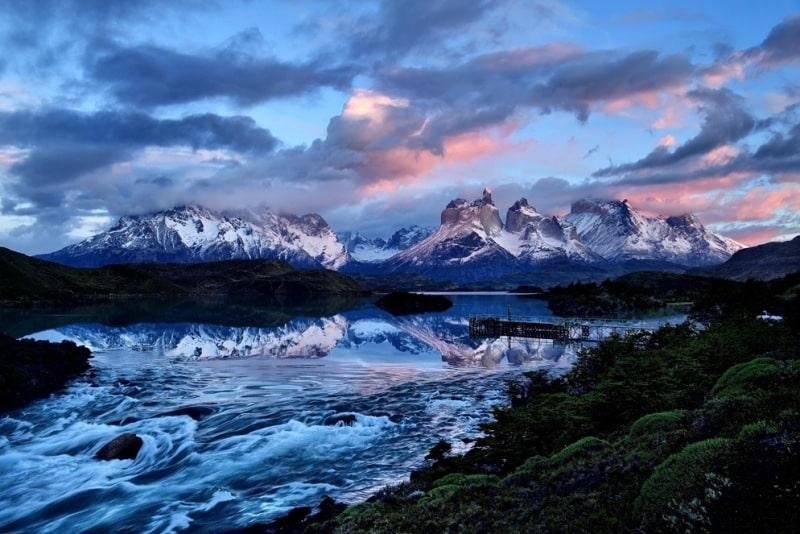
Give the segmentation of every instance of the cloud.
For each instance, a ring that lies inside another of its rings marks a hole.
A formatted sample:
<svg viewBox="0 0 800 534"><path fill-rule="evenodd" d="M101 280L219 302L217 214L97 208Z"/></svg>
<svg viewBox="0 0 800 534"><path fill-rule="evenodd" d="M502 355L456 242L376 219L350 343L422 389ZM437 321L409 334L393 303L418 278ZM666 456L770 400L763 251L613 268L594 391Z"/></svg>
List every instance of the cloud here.
<svg viewBox="0 0 800 534"><path fill-rule="evenodd" d="M8 189L14 194L18 201L50 206L58 204L71 189L70 182L80 177L122 162L131 160L135 154L148 147L175 147L186 146L192 149L224 149L247 154L259 154L271 151L279 144L269 131L258 126L252 118L238 116L224 117L212 114L191 115L178 119L158 119L141 113L105 111L90 113L61 109L44 109L35 111L0 112L0 145L25 149L27 153L10 164L8 172L17 179Z"/></svg>
<svg viewBox="0 0 800 534"><path fill-rule="evenodd" d="M760 45L746 50L742 55L746 59L756 60L761 66L774 66L788 62L794 62L800 60L800 16L792 16L786 18L773 28Z"/></svg>
<svg viewBox="0 0 800 534"><path fill-rule="evenodd" d="M349 44L349 52L354 58L377 55L385 56L402 55L410 51L439 44L444 38L481 20L492 10L502 5L504 1L478 0L467 2L459 0L409 0L403 1L385 0L380 3L376 16L362 19L356 27Z"/></svg>
<svg viewBox="0 0 800 534"><path fill-rule="evenodd" d="M349 88L356 71L352 66L332 66L319 61L292 63L269 57L259 57L232 45L219 50L203 53L186 53L154 45L127 46L108 42L97 45L88 58L86 67L90 78L108 88L118 101L131 105L151 107L185 103L211 98L227 98L239 105L247 106L274 99L303 95L324 87L329 87L342 90ZM260 34L254 35L249 31L246 37L260 39Z"/></svg>
<svg viewBox="0 0 800 534"><path fill-rule="evenodd" d="M167 14L184 14L207 10L216 4L216 0L176 0L168 2L157 0L132 0L122 1L90 0L30 0L22 2L11 0L0 0L0 38L10 63L20 66L28 76L36 74L45 79L52 79L55 69L63 63L68 62L72 52L82 50L88 42L110 35L124 35L133 25L164 18Z"/></svg>
<svg viewBox="0 0 800 534"><path fill-rule="evenodd" d="M795 63L800 61L800 15L794 15L786 18L772 28L767 36L759 45L740 51L733 51L704 70L703 76L709 86L716 88L722 85L732 78L745 79L747 69L754 66L758 69L772 69L787 63Z"/></svg>
<svg viewBox="0 0 800 534"><path fill-rule="evenodd" d="M585 52L572 44L553 44L545 46L524 48L482 55L464 63L449 67L383 69L376 74L377 83L383 92L408 99L414 107L426 112L427 121L415 139L419 146L441 151L441 140L446 136L501 124L521 110L534 109L546 114L558 110L574 113L580 121L585 122L595 104L613 102L657 94L661 91L670 90L688 82L694 68L685 55L662 56L653 51L625 53L613 52Z"/></svg>
<svg viewBox="0 0 800 534"><path fill-rule="evenodd" d="M695 136L673 150L669 150L669 145L660 143L651 153L636 162L603 168L592 174L596 177L603 177L626 174L636 171L656 169L674 165L690 158L704 155L721 146L738 141L748 135L756 128L757 122L744 107L744 99L727 89L695 89L686 94L689 98L700 104L700 110L705 116L699 132Z"/></svg>

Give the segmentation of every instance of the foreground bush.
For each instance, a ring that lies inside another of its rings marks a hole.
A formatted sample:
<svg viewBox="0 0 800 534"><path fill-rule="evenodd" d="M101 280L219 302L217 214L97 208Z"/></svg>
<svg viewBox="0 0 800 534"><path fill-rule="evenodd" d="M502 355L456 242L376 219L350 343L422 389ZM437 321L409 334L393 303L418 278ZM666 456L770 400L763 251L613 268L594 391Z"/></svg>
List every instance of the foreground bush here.
<svg viewBox="0 0 800 534"><path fill-rule="evenodd" d="M512 406L496 410L496 421L485 425L486 436L464 457L444 457L412 475L412 481L385 492L371 502L353 506L330 522L310 526L310 530L344 532L613 532L642 530L648 532L792 532L800 519L800 371L798 333L786 324L752 320L724 321L701 331L686 325L663 328L652 334L612 340L582 354L573 371L561 379L549 380L541 373L529 373L527 383L512 386Z"/></svg>

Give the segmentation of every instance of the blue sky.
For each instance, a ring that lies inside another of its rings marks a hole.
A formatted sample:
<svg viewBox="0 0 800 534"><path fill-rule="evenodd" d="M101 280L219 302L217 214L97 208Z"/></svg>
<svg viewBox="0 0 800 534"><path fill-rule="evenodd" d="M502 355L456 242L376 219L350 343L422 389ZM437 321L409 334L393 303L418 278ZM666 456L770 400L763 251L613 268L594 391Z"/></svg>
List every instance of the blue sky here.
<svg viewBox="0 0 800 534"><path fill-rule="evenodd" d="M709 227L749 244L792 237L800 231L800 7L798 1L748 2L581 2L505 0L464 2L459 0L262 2L39 0L0 3L0 36L6 53L0 61L0 244L31 253L47 252L108 227L119 217L195 202L226 211L263 206L292 213L318 211L337 229L384 235L407 223L435 225L445 203L456 196L475 197L485 185L492 188L501 211L522 195L543 213L564 214L572 202L584 196L626 198L646 212L664 214L695 212Z"/></svg>

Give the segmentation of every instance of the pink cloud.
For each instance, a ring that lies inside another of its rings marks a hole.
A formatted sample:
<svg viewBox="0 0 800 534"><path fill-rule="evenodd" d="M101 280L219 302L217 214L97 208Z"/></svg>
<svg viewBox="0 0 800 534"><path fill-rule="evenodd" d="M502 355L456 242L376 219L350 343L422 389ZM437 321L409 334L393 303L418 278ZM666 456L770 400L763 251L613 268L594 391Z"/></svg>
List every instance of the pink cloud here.
<svg viewBox="0 0 800 534"><path fill-rule="evenodd" d="M800 184L788 184L778 189L767 189L763 187L756 187L748 191L743 197L735 213L735 220L743 221L762 220L773 218L780 210L800 211Z"/></svg>
<svg viewBox="0 0 800 534"><path fill-rule="evenodd" d="M666 147L672 147L677 145L677 139L672 135L665 135L658 140L657 146Z"/></svg>
<svg viewBox="0 0 800 534"><path fill-rule="evenodd" d="M716 89L726 84L729 80L733 79L742 80L745 76L745 70L749 61L739 56L737 56L724 63L717 64L707 70L703 75L703 80L706 85L712 89Z"/></svg>
<svg viewBox="0 0 800 534"><path fill-rule="evenodd" d="M785 236L786 228L781 226L751 226L739 229L732 229L726 232L727 235L745 245L752 246L772 241Z"/></svg>

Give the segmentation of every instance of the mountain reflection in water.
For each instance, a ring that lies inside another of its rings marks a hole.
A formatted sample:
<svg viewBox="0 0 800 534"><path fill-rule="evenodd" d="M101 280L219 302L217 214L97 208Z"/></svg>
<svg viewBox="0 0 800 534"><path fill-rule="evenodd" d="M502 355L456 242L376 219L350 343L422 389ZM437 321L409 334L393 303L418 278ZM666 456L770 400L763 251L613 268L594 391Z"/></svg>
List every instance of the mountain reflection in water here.
<svg viewBox="0 0 800 534"><path fill-rule="evenodd" d="M479 366L492 368L501 364L520 365L531 362L547 362L559 366L570 366L580 346L536 339L498 339L478 340L468 337L467 320L470 297L454 297L462 304L444 313L421 314L409 317L394 317L370 305L366 305L327 317L296 317L279 326L235 326L194 322L158 323L145 322L126 325L111 325L91 322L66 325L36 333L36 338L54 340L68 339L89 347L93 352L123 350L158 353L172 359L195 360L261 357L278 358L321 358L336 353L358 353L361 348L388 344L395 352L413 354L438 353L442 361L457 367ZM539 301L517 299L521 304L546 319L549 315Z"/></svg>
<svg viewBox="0 0 800 534"><path fill-rule="evenodd" d="M426 452L441 438L451 443L456 454L470 447L497 404L505 401L506 381L519 376L519 370L543 368L559 374L570 367L579 347L541 340L469 339L467 325L470 314L506 314L509 305L518 315L549 318L544 302L513 295L453 296L454 306L448 312L396 318L365 302L354 307L332 306L281 309L207 306L194 309L187 304L112 306L55 312L20 311L0 312L0 330L42 339L70 339L92 348L92 370L62 391L0 417L0 531L63 532L93 531L158 532L182 530L217 532L271 519L297 505L315 504L325 494L350 502L364 499L386 484L397 483L423 463ZM135 460L100 462L93 457L104 444L125 431L141 436L144 445ZM334 423L344 415L352 424Z"/></svg>

